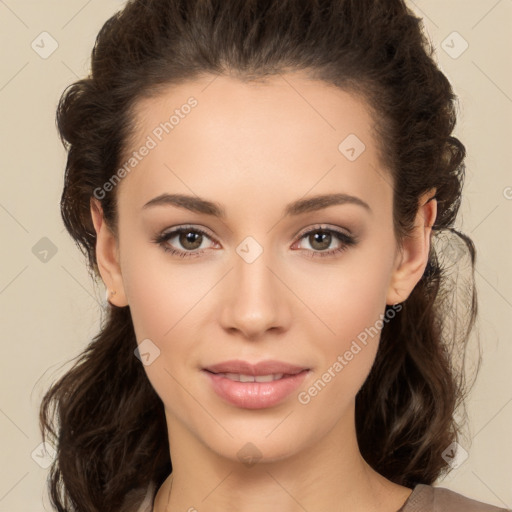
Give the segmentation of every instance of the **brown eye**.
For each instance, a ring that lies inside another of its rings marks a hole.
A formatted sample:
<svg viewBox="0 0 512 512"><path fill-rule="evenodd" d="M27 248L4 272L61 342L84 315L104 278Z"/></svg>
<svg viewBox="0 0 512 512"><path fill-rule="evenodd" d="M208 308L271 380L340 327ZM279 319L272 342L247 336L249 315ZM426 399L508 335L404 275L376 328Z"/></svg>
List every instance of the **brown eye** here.
<svg viewBox="0 0 512 512"><path fill-rule="evenodd" d="M193 250L198 249L201 245L203 237L202 233L195 232L191 230L189 231L184 231L179 234L179 242L183 248L189 250Z"/></svg>
<svg viewBox="0 0 512 512"><path fill-rule="evenodd" d="M331 244L332 238L332 234L327 231L317 231L309 235L308 240L312 248L316 250L322 251L328 249Z"/></svg>
<svg viewBox="0 0 512 512"><path fill-rule="evenodd" d="M159 245L167 252L182 257L197 256L204 252L209 247L200 247L209 240L213 243L215 243L209 234L201 229L193 227L180 227L180 228L165 232L154 238L153 241Z"/></svg>
<svg viewBox="0 0 512 512"><path fill-rule="evenodd" d="M309 247L299 246L302 251L305 251L305 255L309 257L324 257L335 256L346 250L350 247L356 245L358 241L356 237L347 234L336 229L330 229L318 226L314 229L302 233L299 237L299 244L305 241ZM336 244L333 249L332 245L334 241Z"/></svg>

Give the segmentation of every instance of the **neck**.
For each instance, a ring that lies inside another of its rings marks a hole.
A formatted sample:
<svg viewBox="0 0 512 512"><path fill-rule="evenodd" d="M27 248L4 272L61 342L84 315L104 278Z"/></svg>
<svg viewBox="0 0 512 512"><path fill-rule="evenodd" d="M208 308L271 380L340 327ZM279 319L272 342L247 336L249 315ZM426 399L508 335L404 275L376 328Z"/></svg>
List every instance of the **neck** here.
<svg viewBox="0 0 512 512"><path fill-rule="evenodd" d="M351 414L347 415L334 426L327 435L321 435L318 441L297 452L291 445L282 447L281 454L270 458L244 439L227 440L234 449L232 458L223 456L201 443L182 424L166 412L172 458L173 472L160 488L154 501L154 512L172 512L194 510L237 512L259 512L263 510L279 510L283 512L295 512L329 510L335 511L348 510L352 512L397 512L412 491L393 483L377 473L362 458L357 443L353 410ZM275 453L269 446L268 451Z"/></svg>

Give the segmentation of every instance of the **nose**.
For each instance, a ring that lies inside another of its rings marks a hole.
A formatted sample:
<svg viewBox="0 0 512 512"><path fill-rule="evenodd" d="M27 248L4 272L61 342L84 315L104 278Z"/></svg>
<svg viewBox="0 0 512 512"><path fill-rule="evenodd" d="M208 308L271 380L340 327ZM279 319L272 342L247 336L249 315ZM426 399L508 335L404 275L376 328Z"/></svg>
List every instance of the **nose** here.
<svg viewBox="0 0 512 512"><path fill-rule="evenodd" d="M283 283L284 278L276 268L276 264L269 263L265 250L255 261L249 262L235 254L233 270L229 273L229 277L223 292L220 320L223 328L232 333L237 332L245 338L253 340L261 338L270 330L278 332L285 331L289 326L291 317L290 304L292 294Z"/></svg>

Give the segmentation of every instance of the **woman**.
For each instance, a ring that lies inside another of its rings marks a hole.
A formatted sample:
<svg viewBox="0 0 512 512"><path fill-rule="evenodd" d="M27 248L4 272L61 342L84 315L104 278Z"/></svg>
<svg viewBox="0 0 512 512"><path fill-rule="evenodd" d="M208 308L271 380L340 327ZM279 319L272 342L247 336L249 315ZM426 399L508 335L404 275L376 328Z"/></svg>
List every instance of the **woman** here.
<svg viewBox="0 0 512 512"><path fill-rule="evenodd" d="M277 0L240 2L233 0L132 0L102 27L92 54L92 75L69 86L58 107L58 128L69 152L61 208L66 227L88 258L91 269L107 285L108 312L101 330L73 367L46 395L41 406L41 431L55 440L58 454L50 474L50 495L58 511L302 510L401 511L501 510L431 484L451 468L460 449L455 410L466 393L463 377L455 371L447 349L454 341L445 330L449 276L434 243L439 232L451 231L462 239L473 269L475 252L472 240L452 229L461 199L465 148L452 134L456 119L452 87L434 63L420 23L400 0ZM463 344L473 325L477 308L473 292Z"/></svg>

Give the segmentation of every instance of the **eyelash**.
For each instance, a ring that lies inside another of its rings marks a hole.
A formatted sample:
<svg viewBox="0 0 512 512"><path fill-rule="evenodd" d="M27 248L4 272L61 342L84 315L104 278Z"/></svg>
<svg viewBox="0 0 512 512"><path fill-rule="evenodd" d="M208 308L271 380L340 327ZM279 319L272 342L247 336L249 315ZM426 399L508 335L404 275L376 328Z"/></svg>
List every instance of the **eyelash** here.
<svg viewBox="0 0 512 512"><path fill-rule="evenodd" d="M314 233L328 233L333 234L342 244L339 248L326 251L318 251L306 249L300 249L309 253L309 257L329 257L341 253L350 247L357 244L356 238L336 229L329 228L325 228L318 226L300 234L298 239L299 241L308 236ZM185 226L157 235L152 241L159 245L166 252L178 257L196 257L205 252L205 249L190 251L182 251L174 249L167 244L168 240L182 233L198 233L211 239L212 237L205 231L199 228Z"/></svg>

